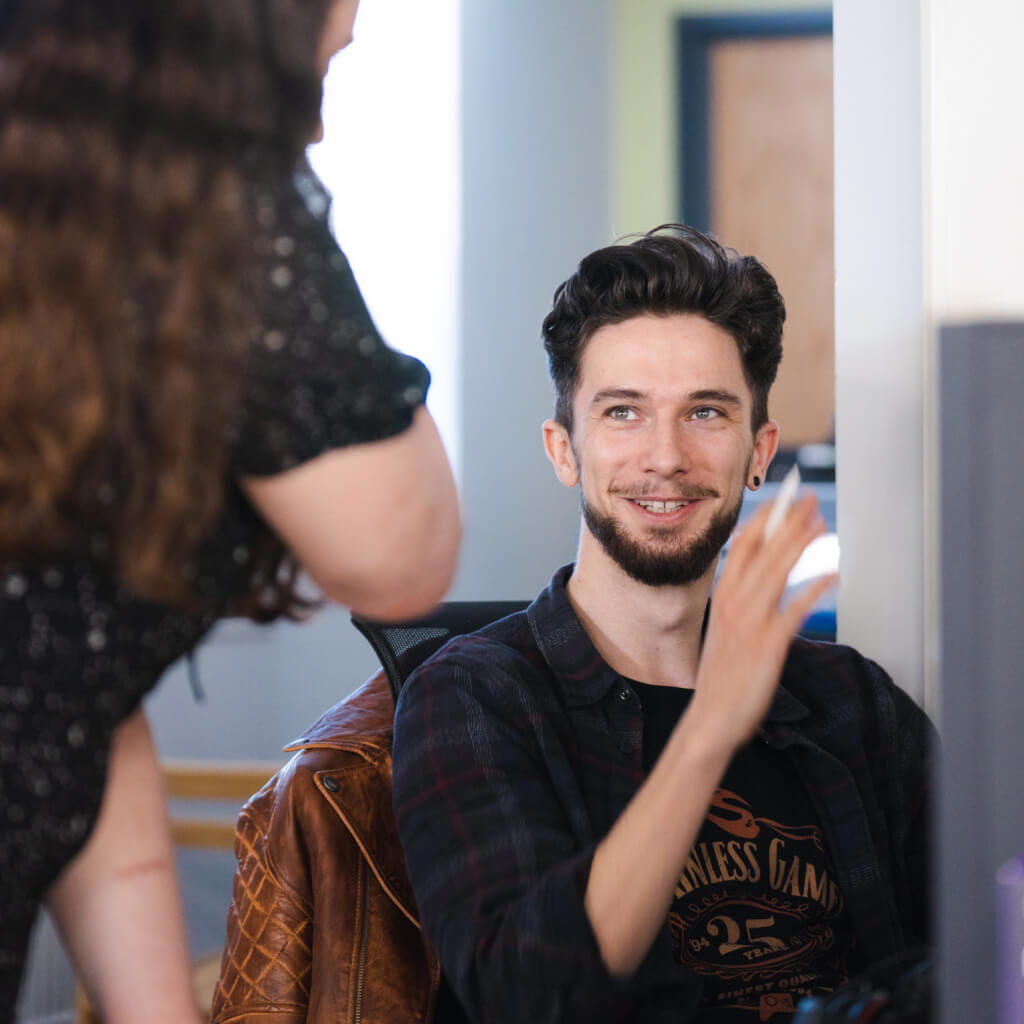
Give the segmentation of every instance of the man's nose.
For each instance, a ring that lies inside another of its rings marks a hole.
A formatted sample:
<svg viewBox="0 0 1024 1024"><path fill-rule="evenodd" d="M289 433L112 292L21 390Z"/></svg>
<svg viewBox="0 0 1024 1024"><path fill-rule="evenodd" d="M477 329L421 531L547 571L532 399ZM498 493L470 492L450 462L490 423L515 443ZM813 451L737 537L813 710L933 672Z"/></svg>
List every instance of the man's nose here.
<svg viewBox="0 0 1024 1024"><path fill-rule="evenodd" d="M646 453L646 470L664 477L670 477L680 473L688 473L692 463L692 454L689 449L682 426L676 422L665 421L653 424L649 434L649 442Z"/></svg>

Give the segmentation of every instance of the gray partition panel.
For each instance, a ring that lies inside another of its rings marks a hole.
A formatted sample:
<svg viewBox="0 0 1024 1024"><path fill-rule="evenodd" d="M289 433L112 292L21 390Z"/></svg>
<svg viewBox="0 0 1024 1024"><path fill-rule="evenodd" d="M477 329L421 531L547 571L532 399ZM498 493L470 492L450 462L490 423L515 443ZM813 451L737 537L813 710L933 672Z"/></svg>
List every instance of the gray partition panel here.
<svg viewBox="0 0 1024 1024"><path fill-rule="evenodd" d="M940 333L940 457L941 461L942 683L941 712L943 751L939 805L937 899L940 941L939 993L943 1024L997 1021L994 879L998 865L1012 856L1024 854L1024 554L1021 524L1024 513L1024 323L946 326Z"/></svg>

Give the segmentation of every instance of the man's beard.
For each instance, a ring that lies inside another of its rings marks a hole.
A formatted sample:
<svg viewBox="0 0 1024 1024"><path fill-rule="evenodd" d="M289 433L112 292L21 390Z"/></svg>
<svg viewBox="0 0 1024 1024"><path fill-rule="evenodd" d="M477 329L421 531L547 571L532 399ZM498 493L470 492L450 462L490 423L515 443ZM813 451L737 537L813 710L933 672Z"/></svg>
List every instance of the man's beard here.
<svg viewBox="0 0 1024 1024"><path fill-rule="evenodd" d="M656 539L652 545L630 537L614 517L597 512L581 493L582 514L588 529L612 560L633 579L643 584L654 587L687 585L699 579L709 570L737 523L742 504L742 492L734 504L719 511L702 534L693 538L676 540L671 547L674 530L666 529L659 531L667 543L659 546Z"/></svg>

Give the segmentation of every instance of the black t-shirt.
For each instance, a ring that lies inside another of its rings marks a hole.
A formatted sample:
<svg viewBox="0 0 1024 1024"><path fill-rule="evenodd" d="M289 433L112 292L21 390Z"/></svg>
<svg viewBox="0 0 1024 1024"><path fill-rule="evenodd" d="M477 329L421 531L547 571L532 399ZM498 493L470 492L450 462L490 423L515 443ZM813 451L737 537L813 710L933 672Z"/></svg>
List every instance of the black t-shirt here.
<svg viewBox="0 0 1024 1024"><path fill-rule="evenodd" d="M738 751L713 797L706 818L676 886L667 921L679 963L703 978L701 1023L730 1024L789 1019L803 995L834 989L846 981L853 936L819 822L803 785L788 756L755 738ZM644 767L650 772L694 691L633 683L644 709Z"/></svg>

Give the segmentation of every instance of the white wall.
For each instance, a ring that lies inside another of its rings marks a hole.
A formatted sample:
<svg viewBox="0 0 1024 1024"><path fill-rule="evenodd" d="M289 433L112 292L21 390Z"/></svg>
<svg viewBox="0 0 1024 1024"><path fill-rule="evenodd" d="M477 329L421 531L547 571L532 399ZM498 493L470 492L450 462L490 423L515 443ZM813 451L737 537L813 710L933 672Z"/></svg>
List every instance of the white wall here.
<svg viewBox="0 0 1024 1024"><path fill-rule="evenodd" d="M837 0L834 6L836 342L837 529L843 550L837 610L839 638L879 661L902 686L920 700L924 694L925 508L926 375L930 343L925 338L922 219L921 33L917 0Z"/></svg>
<svg viewBox="0 0 1024 1024"><path fill-rule="evenodd" d="M935 321L957 322L972 319L1020 319L1024 314L1024 201L1021 196L1024 141L1018 105L1024 92L1024 66L1019 53L1024 24L1024 8L1015 0L991 0L976 6L957 0L930 0L925 5L926 16L924 41L926 94L925 127L928 147L926 225L930 238L930 308Z"/></svg>
<svg viewBox="0 0 1024 1024"><path fill-rule="evenodd" d="M464 598L530 598L545 584L554 568L574 557L578 522L576 496L558 485L542 453L540 425L554 407L539 333L554 290L587 252L611 240L609 156L608 0L522 0L513 4L496 0L471 0L463 5L463 226L461 402L465 538L455 595Z"/></svg>
<svg viewBox="0 0 1024 1024"><path fill-rule="evenodd" d="M905 687L938 714L938 660L937 485L943 457L936 447L936 329L941 322L1024 317L1024 206L1019 196L1024 147L1017 108L1024 75L1015 47L1024 23L1024 10L1009 0L994 0L982 10L951 0L837 0L835 5L836 193L836 322L838 525L844 551L838 610L840 637L877 657Z"/></svg>

